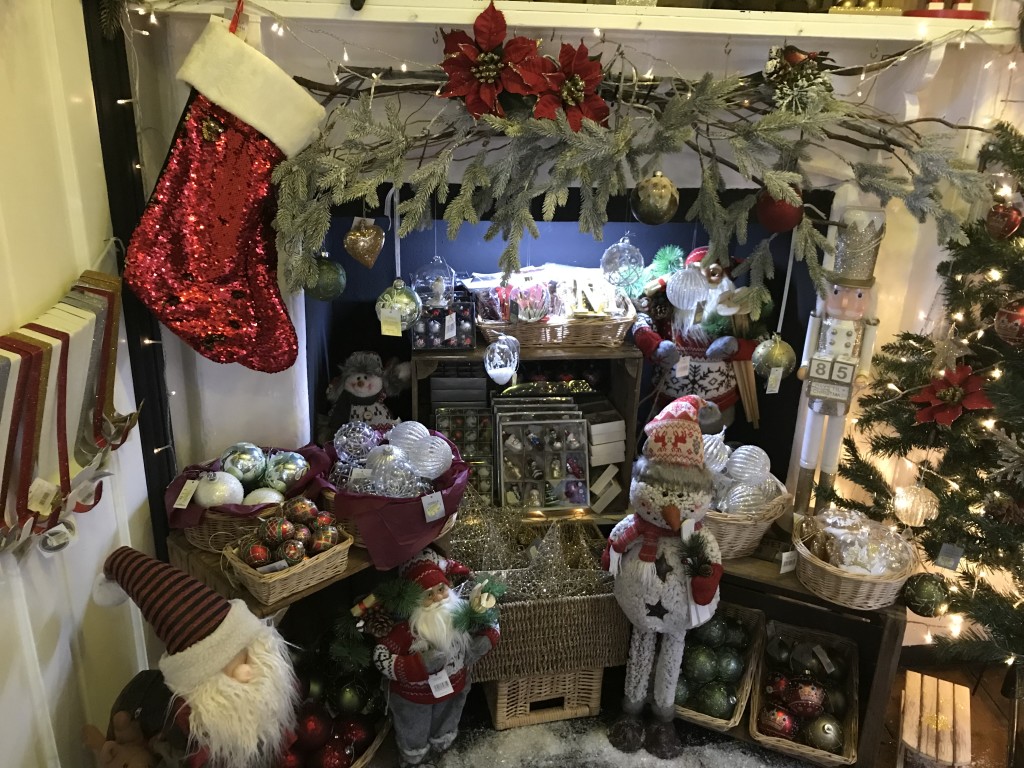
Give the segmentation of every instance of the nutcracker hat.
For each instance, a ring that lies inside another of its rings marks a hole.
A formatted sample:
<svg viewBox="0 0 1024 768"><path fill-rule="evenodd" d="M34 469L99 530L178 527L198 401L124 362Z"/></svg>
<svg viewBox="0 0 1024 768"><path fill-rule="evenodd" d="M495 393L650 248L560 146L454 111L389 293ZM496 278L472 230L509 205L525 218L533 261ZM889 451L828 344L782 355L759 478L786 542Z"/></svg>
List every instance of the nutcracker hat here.
<svg viewBox="0 0 1024 768"><path fill-rule="evenodd" d="M103 566L102 578L117 585L123 592L118 595L117 587L98 581L94 593L98 602L114 603L118 597L130 597L167 648L160 661L159 666L169 690L185 697L200 684L223 670L235 656L250 645L267 626L251 613L243 601L226 599L188 574L129 547L121 547L109 555Z"/></svg>
<svg viewBox="0 0 1024 768"><path fill-rule="evenodd" d="M455 577L467 577L470 573L469 569L464 565L456 560L443 557L433 549L425 549L402 566L401 571L402 577L417 584L426 591L440 584L451 586L449 579Z"/></svg>
<svg viewBox="0 0 1024 768"><path fill-rule="evenodd" d="M842 218L843 226L837 239L833 269L825 273L827 282L841 286L870 288L875 282L874 271L883 237L886 231L884 213L881 209L852 207L846 209Z"/></svg>
<svg viewBox="0 0 1024 768"><path fill-rule="evenodd" d="M642 453L651 460L673 465L703 467L704 463L702 435L699 422L699 414L706 401L695 395L686 395L671 402L651 421L643 427L647 438Z"/></svg>

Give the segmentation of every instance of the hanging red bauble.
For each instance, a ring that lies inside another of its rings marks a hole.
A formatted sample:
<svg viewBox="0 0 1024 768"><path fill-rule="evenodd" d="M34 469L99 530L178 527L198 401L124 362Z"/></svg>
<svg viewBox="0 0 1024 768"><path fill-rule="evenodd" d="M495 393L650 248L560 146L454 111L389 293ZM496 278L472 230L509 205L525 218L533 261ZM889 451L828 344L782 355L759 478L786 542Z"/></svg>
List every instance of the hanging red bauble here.
<svg viewBox="0 0 1024 768"><path fill-rule="evenodd" d="M277 764L277 768L302 768L305 764L305 758L302 753L294 749L284 753L279 759Z"/></svg>
<svg viewBox="0 0 1024 768"><path fill-rule="evenodd" d="M795 738L798 728L797 720L793 714L784 707L776 706L766 706L759 712L757 723L758 730L765 735L791 740Z"/></svg>
<svg viewBox="0 0 1024 768"><path fill-rule="evenodd" d="M308 757L306 764L307 768L349 768L354 760L352 747L336 736L328 741L323 747Z"/></svg>
<svg viewBox="0 0 1024 768"><path fill-rule="evenodd" d="M329 713L321 703L311 700L307 700L300 705L297 717L296 732L296 748L304 752L311 752L319 749L325 745L332 736L333 728L333 723Z"/></svg>
<svg viewBox="0 0 1024 768"><path fill-rule="evenodd" d="M995 332L1003 341L1012 346L1018 346L1024 343L1024 299L1017 299L1010 302L996 312L994 320Z"/></svg>
<svg viewBox="0 0 1024 768"><path fill-rule="evenodd" d="M796 227L803 218L804 212L802 205L793 205L785 201L773 198L766 190L762 190L759 194L754 208L756 217L762 228L772 233L782 233L790 231ZM797 195L803 197L797 189Z"/></svg>
<svg viewBox="0 0 1024 768"><path fill-rule="evenodd" d="M952 371L948 370L939 378L932 380L930 384L909 398L910 402L922 404L915 417L918 424L934 421L940 425L949 426L962 415L964 410L981 410L990 409L994 407L983 390L984 381L980 376L972 375L973 371L970 365L961 365Z"/></svg>
<svg viewBox="0 0 1024 768"><path fill-rule="evenodd" d="M342 715L334 720L334 730L336 738L352 746L356 757L362 755L372 742L375 736L375 732L373 724L368 717L358 715Z"/></svg>
<svg viewBox="0 0 1024 768"><path fill-rule="evenodd" d="M1024 214L1014 206L996 202L990 209L986 216L986 229L992 238L998 240L1004 240L1012 236L1019 228L1024 218Z"/></svg>

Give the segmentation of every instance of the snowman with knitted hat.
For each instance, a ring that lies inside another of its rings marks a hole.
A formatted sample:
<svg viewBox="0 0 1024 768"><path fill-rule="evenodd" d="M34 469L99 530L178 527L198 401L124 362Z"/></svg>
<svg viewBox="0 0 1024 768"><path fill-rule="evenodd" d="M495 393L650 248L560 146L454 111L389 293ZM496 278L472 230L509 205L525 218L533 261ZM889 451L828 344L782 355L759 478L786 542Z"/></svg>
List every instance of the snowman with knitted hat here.
<svg viewBox="0 0 1024 768"><path fill-rule="evenodd" d="M721 555L715 537L700 524L713 496L712 478L704 463L699 414L706 401L692 394L672 401L644 429L647 438L634 467L629 496L633 513L617 524L611 533L601 562L615 577L614 595L633 627L627 670L622 714L608 733L612 745L625 753L643 749L660 758L675 758L683 749L674 727L675 692L684 650L686 632L707 622L713 615L719 599L718 586L722 574ZM642 718L643 708L651 699L653 720L646 724Z"/></svg>

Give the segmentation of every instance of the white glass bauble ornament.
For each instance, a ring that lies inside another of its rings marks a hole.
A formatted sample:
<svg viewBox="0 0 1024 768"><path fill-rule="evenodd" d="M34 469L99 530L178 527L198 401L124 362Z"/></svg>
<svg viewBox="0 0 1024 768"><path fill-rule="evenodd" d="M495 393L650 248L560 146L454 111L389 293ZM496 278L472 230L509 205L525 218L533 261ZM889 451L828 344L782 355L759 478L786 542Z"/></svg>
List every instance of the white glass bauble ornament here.
<svg viewBox="0 0 1024 768"><path fill-rule="evenodd" d="M756 446L750 445L744 445L734 450L728 459L726 472L735 480L751 484L758 484L764 481L770 472L770 459L764 450Z"/></svg>
<svg viewBox="0 0 1024 768"><path fill-rule="evenodd" d="M393 444L386 444L377 446L371 449L366 459L365 466L372 470L379 468L396 461L407 461L408 457L405 450Z"/></svg>
<svg viewBox="0 0 1024 768"><path fill-rule="evenodd" d="M366 422L354 421L342 425L336 432L333 439L333 444L338 455L347 454L352 460L364 460L372 448L380 443L380 433Z"/></svg>
<svg viewBox="0 0 1024 768"><path fill-rule="evenodd" d="M424 306L431 308L445 308L450 307L454 299L455 272L441 256L435 253L431 261L422 267L412 276L412 288L419 296Z"/></svg>
<svg viewBox="0 0 1024 768"><path fill-rule="evenodd" d="M242 482L244 486L253 487L259 482L265 472L267 460L265 454L259 446L248 442L239 442L226 449L221 456L221 470L232 475Z"/></svg>
<svg viewBox="0 0 1024 768"><path fill-rule="evenodd" d="M404 460L389 463L371 472L371 492L378 495L396 498L408 498L416 495L419 477L409 462Z"/></svg>
<svg viewBox="0 0 1024 768"><path fill-rule="evenodd" d="M192 502L205 509L215 506L241 504L244 498L245 494L242 484L237 478L226 472L205 472L201 477L192 498Z"/></svg>
<svg viewBox="0 0 1024 768"><path fill-rule="evenodd" d="M724 442L725 429L715 434L703 434L704 458L705 465L712 473L721 473L725 471L728 460L731 453L731 448Z"/></svg>
<svg viewBox="0 0 1024 768"><path fill-rule="evenodd" d="M692 311L696 310L699 303L707 300L709 295L709 285L704 275L699 267L690 266L672 273L666 284L666 294L669 301L675 309Z"/></svg>
<svg viewBox="0 0 1024 768"><path fill-rule="evenodd" d="M518 339L511 336L501 335L488 346L484 358L484 368L491 380L502 386L509 383L518 370L520 355L520 347Z"/></svg>
<svg viewBox="0 0 1024 768"><path fill-rule="evenodd" d="M419 440L409 451L409 460L417 475L431 480L435 480L442 475L451 467L453 459L453 452L447 441L435 435Z"/></svg>
<svg viewBox="0 0 1024 768"><path fill-rule="evenodd" d="M937 496L928 488L921 486L912 486L910 487L896 487L893 501L894 510L898 519L907 526L917 527L937 518L939 510L939 501Z"/></svg>
<svg viewBox="0 0 1024 768"><path fill-rule="evenodd" d="M407 452L417 443L430 435L429 429L423 424L417 421L404 421L396 425L387 433L386 438L390 444L394 445Z"/></svg>
<svg viewBox="0 0 1024 768"><path fill-rule="evenodd" d="M378 298L375 305L375 309L378 319L381 319L385 310L397 310L399 314L400 326L402 331L406 330L420 317L422 310L422 302L419 295L411 289L400 279L396 279L391 286L384 290Z"/></svg>
<svg viewBox="0 0 1024 768"><path fill-rule="evenodd" d="M281 451L271 455L268 459L267 467L263 482L266 486L285 493L304 477L310 468L309 462L301 454L291 451Z"/></svg>
<svg viewBox="0 0 1024 768"><path fill-rule="evenodd" d="M644 266L644 260L640 249L631 243L628 231L618 242L608 247L604 252L601 258L600 264L605 280L612 285L625 288L631 286L639 280L643 272Z"/></svg>
<svg viewBox="0 0 1024 768"><path fill-rule="evenodd" d="M730 489L725 499L723 511L732 514L753 514L759 512L763 509L765 502L764 492L761 486L744 483L738 483Z"/></svg>
<svg viewBox="0 0 1024 768"><path fill-rule="evenodd" d="M256 488L244 497L242 504L251 506L267 504L278 504L283 502L285 498L282 493L271 488Z"/></svg>

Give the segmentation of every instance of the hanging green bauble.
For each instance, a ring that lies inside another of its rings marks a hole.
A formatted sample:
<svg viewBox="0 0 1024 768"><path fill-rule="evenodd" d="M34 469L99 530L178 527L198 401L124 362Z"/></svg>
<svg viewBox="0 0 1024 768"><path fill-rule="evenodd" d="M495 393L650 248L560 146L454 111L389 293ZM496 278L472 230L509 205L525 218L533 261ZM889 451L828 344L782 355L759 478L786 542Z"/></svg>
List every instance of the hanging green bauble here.
<svg viewBox="0 0 1024 768"><path fill-rule="evenodd" d="M752 356L753 371L759 376L766 379L770 376L773 368L781 368L783 377L790 375L795 370L797 362L795 352L792 346L775 333L772 337L760 343L755 349Z"/></svg>
<svg viewBox="0 0 1024 768"><path fill-rule="evenodd" d="M690 686L685 677L680 676L677 682L675 696L675 704L678 706L686 706L686 703L690 696Z"/></svg>
<svg viewBox="0 0 1024 768"><path fill-rule="evenodd" d="M728 626L725 618L719 615L715 615L705 623L691 631L688 636L698 643L715 648L723 644L726 634Z"/></svg>
<svg viewBox="0 0 1024 768"><path fill-rule="evenodd" d="M934 617L944 614L948 608L949 593L945 580L937 574L929 573L919 573L910 577L905 583L902 591L902 595L907 608L917 615L928 617Z"/></svg>
<svg viewBox="0 0 1024 768"><path fill-rule="evenodd" d="M377 300L375 307L377 318L381 320L384 310L398 310L401 330L406 331L421 314L422 310L422 301L417 293L405 285L404 280L396 279L391 286L384 290Z"/></svg>
<svg viewBox="0 0 1024 768"><path fill-rule="evenodd" d="M825 751L840 754L843 749L843 734L841 725L836 718L824 713L806 725L803 730L803 737L808 746Z"/></svg>
<svg viewBox="0 0 1024 768"><path fill-rule="evenodd" d="M717 676L720 681L735 683L739 681L743 674L745 666L743 655L734 648L724 646L716 650L717 658L717 666L718 672Z"/></svg>
<svg viewBox="0 0 1024 768"><path fill-rule="evenodd" d="M347 283L347 275L341 264L331 261L327 252L323 251L317 261L317 267L318 271L316 281L312 286L306 289L307 295L321 301L331 301L339 297L345 290Z"/></svg>
<svg viewBox="0 0 1024 768"><path fill-rule="evenodd" d="M705 685L698 690L694 697L694 705L696 710L711 717L722 719L728 719L732 716L737 703L737 694L734 686L724 682L713 682Z"/></svg>
<svg viewBox="0 0 1024 768"><path fill-rule="evenodd" d="M683 660L683 673L689 682L699 685L714 680L717 675L717 657L714 650L706 646L700 645L694 645L686 648Z"/></svg>
<svg viewBox="0 0 1024 768"><path fill-rule="evenodd" d="M680 200L678 191L673 182L661 172L657 171L650 177L639 182L633 190L630 196L630 205L634 216L642 223L652 225L661 225L672 219L678 209Z"/></svg>
<svg viewBox="0 0 1024 768"><path fill-rule="evenodd" d="M363 686L358 683L353 682L346 685L339 691L337 703L341 711L348 713L358 713L363 709L367 701L367 695Z"/></svg>

